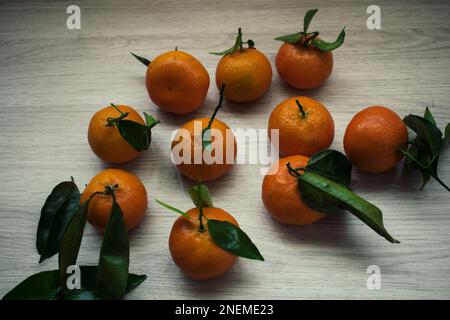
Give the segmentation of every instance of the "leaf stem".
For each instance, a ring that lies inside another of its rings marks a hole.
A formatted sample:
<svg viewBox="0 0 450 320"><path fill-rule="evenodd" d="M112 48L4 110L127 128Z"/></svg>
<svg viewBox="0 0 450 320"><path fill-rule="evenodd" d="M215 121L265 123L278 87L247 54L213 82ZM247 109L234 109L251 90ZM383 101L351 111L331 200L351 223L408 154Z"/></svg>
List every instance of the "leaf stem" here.
<svg viewBox="0 0 450 320"><path fill-rule="evenodd" d="M319 34L319 32L315 31L317 32L309 33L310 34L305 34L305 39L303 43L303 46L306 48L309 43L316 38Z"/></svg>
<svg viewBox="0 0 450 320"><path fill-rule="evenodd" d="M115 185L107 185L105 186L105 190L104 194L107 195L111 195L113 199L114 202L116 202L115 191L116 190L118 189L118 184L113 184Z"/></svg>
<svg viewBox="0 0 450 320"><path fill-rule="evenodd" d="M237 51L239 48L239 50L241 53L243 49L242 34L241 27L239 27L238 30L238 35L237 35L235 44L234 48L233 53Z"/></svg>
<svg viewBox="0 0 450 320"><path fill-rule="evenodd" d="M220 95L219 102L214 111L213 114L210 119L207 126L202 132L202 143L205 139L204 138L206 131L210 130L213 122L220 108L222 108L223 98L224 100L224 95L225 83L222 83L222 85L220 91Z"/></svg>
<svg viewBox="0 0 450 320"><path fill-rule="evenodd" d="M115 126L118 122L122 120L126 117L127 117L129 113L127 112L122 112L117 106L112 103L110 105L117 110L120 114L120 116L118 117L108 117L106 126L109 127Z"/></svg>
<svg viewBox="0 0 450 320"><path fill-rule="evenodd" d="M300 113L302 119L305 119L307 114L304 110L304 108L300 103L298 99L296 99L296 102L299 109Z"/></svg>
<svg viewBox="0 0 450 320"><path fill-rule="evenodd" d="M424 165L413 156L406 150L402 149L397 150L409 159L415 164L421 168L425 171L432 177L448 191L450 192L450 188L428 167Z"/></svg>
<svg viewBox="0 0 450 320"><path fill-rule="evenodd" d="M305 168L302 167L298 168L292 168L290 163L289 161L286 165L288 169L289 174L294 177L298 178L302 177L301 176L298 171L304 171Z"/></svg>
<svg viewBox="0 0 450 320"><path fill-rule="evenodd" d="M203 207L200 207L199 210L199 232L203 232L202 233L206 231L206 229L203 223Z"/></svg>

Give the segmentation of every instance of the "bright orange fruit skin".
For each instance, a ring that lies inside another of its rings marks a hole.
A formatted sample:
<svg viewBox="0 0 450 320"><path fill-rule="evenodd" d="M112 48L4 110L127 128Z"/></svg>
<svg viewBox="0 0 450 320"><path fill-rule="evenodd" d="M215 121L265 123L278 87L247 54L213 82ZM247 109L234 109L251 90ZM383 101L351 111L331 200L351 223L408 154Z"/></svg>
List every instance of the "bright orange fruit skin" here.
<svg viewBox="0 0 450 320"><path fill-rule="evenodd" d="M201 139L201 132L196 133L194 130L194 125L196 121L200 122L202 130L207 127L207 126L211 118L196 118L186 123L180 128L190 132L190 144L183 142L183 136L176 134L172 144L172 151L175 155L174 147L180 143L183 145L183 151L179 154L182 155L186 150L190 155L190 163L182 163L177 165L177 168L183 175L192 180L200 182L206 182L215 180L226 174L232 167L234 163L227 163L227 158L236 159L237 147L235 138L230 128L224 123L218 119L214 119L211 126L211 130L218 130L223 136L221 163L206 163L204 158L202 158L202 163L196 164L194 162L195 152L196 148L202 148ZM219 146L213 139L212 144L212 149L219 148ZM227 131L231 138L226 138ZM231 140L234 146L228 145ZM227 154L233 151L233 155L229 155ZM215 155L214 149L211 155Z"/></svg>
<svg viewBox="0 0 450 320"><path fill-rule="evenodd" d="M255 48L247 48L229 55L226 55L221 58L216 69L216 85L219 90L224 82L225 88L224 94L227 99L236 102L246 102L253 101L260 97L269 89L272 78L272 70L271 65L267 57Z"/></svg>
<svg viewBox="0 0 450 320"><path fill-rule="evenodd" d="M303 155L310 156L317 152L328 148L331 144L334 138L334 121L328 109L319 102L309 97L297 96L285 100L275 107L270 116L268 124L268 131L269 139L271 136L271 129L279 129L279 152L283 155ZM296 103L297 99L303 107L306 116L302 118L299 108Z"/></svg>
<svg viewBox="0 0 450 320"><path fill-rule="evenodd" d="M265 206L268 211L274 219L283 224L294 225L309 225L325 217L325 214L321 213L310 208L303 202L300 196L297 179L289 174L286 164L289 162L293 168L306 166L309 158L301 155L295 155L280 159L278 163L278 169L274 166L268 171L275 174L268 174L264 177L262 185L262 199Z"/></svg>
<svg viewBox="0 0 450 320"><path fill-rule="evenodd" d="M328 79L331 74L333 67L333 55L331 51L327 52L318 49L310 44L308 44L306 48L303 45L303 39L296 44L283 43L280 47L276 56L276 68L279 76L291 86L298 89L311 89L319 87Z"/></svg>
<svg viewBox="0 0 450 320"><path fill-rule="evenodd" d="M216 278L227 272L235 263L238 257L224 250L215 244L207 230L203 232L199 232L199 222L198 218L199 212L199 208L193 208L186 212L190 216L194 218L192 220L182 216L177 219L173 225L169 239L169 247L172 258L178 267L188 276L193 279L202 280ZM209 218L223 221L227 221L237 226L238 224L234 217L222 209L206 207L203 210L203 215ZM206 228L206 219L202 219Z"/></svg>
<svg viewBox="0 0 450 320"><path fill-rule="evenodd" d="M371 106L357 113L351 120L346 129L343 142L346 155L353 164L362 171L370 173L380 173L385 172L393 168L403 158L402 154L397 151L399 147L404 146L408 139L408 134L406 126L400 117L394 111L382 106Z"/></svg>
<svg viewBox="0 0 450 320"><path fill-rule="evenodd" d="M88 131L88 141L91 148L96 155L103 160L110 163L117 164L125 163L134 159L138 156L140 152L136 150L125 140L121 136L116 126L107 127L107 118L116 118L120 116L120 114L113 106L107 106L94 114L90 121ZM123 112L127 112L130 114L124 119L144 124L144 121L140 115L132 107L124 105L117 105L117 108Z"/></svg>
<svg viewBox="0 0 450 320"><path fill-rule="evenodd" d="M200 107L203 103L207 94L210 82L209 74L205 68L198 60L188 53L178 50L173 50L165 53L159 56L152 61L147 68L146 79L146 84L149 95L152 101L163 110L167 112L180 115L192 112Z"/></svg>
<svg viewBox="0 0 450 320"><path fill-rule="evenodd" d="M118 189L114 191L116 199L123 212L124 220L128 230L131 230L141 222L145 215L147 207L147 192L141 180L136 176L123 170L117 169L106 169L93 177L81 195L80 203L84 202L94 193L98 191L103 192L108 185L118 185ZM87 221L100 231L103 232L107 224L112 206L112 196L98 194L93 197L89 205L87 216Z"/></svg>

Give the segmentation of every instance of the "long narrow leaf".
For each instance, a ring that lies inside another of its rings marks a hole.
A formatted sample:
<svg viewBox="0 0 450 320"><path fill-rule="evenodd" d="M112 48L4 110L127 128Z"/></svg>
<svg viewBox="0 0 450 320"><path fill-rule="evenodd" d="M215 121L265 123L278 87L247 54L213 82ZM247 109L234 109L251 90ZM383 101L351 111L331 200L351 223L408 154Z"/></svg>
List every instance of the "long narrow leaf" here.
<svg viewBox="0 0 450 320"><path fill-rule="evenodd" d="M305 172L299 179L299 190L303 201L309 206L314 207L315 204L311 202L312 201L301 192L305 184L313 186L313 187L338 201L341 207L349 211L366 224L376 232L387 240L393 243L398 243L399 241L393 238L384 227L382 213L380 209L365 200L354 193L349 189L343 185L320 175L314 172Z"/></svg>
<svg viewBox="0 0 450 320"><path fill-rule="evenodd" d="M79 207L73 216L67 227L60 245L59 254L59 264L60 280L60 284L62 288L66 288L67 268L71 265L76 265L76 263L84 231L86 220L87 211L89 204L90 200L87 200Z"/></svg>
<svg viewBox="0 0 450 320"><path fill-rule="evenodd" d="M37 230L36 241L37 252L42 256L40 262L57 253L60 242L64 231L68 223L79 205L79 198L80 194L76 184L72 181L66 181L58 184L47 198L41 212Z"/></svg>
<svg viewBox="0 0 450 320"><path fill-rule="evenodd" d="M212 238L217 245L223 249L235 255L250 259L264 261L264 258L248 236L238 227L227 221L223 221L212 219L208 219L207 226L208 224L208 230Z"/></svg>
<svg viewBox="0 0 450 320"><path fill-rule="evenodd" d="M95 288L94 292L96 297L107 299L122 299L126 293L127 285L129 262L129 242L128 235L121 208L114 200L112 207L108 223L106 227L102 244L97 275Z"/></svg>

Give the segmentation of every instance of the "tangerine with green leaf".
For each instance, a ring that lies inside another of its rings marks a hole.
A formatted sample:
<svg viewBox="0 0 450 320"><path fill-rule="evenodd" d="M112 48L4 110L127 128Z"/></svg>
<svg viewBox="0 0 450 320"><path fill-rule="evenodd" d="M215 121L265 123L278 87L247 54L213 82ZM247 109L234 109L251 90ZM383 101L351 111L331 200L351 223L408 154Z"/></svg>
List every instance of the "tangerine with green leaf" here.
<svg viewBox="0 0 450 320"><path fill-rule="evenodd" d="M308 97L300 96L286 99L275 107L270 116L268 124L268 134L270 139L272 135L272 130L279 129L279 152L285 156L302 154L300 155L310 156L317 152L328 148L334 140L334 122L330 113L326 107L318 101Z"/></svg>
<svg viewBox="0 0 450 320"><path fill-rule="evenodd" d="M252 40L243 42L241 28L239 28L237 37L234 46L229 49L222 52L213 52L213 54L224 56L220 60L216 69L216 83L218 90L224 83L226 86L225 97L230 100L236 102L246 102L253 101L259 98L269 89L272 78L272 70L270 62L263 53L256 49ZM248 47L243 47L245 43Z"/></svg>
<svg viewBox="0 0 450 320"><path fill-rule="evenodd" d="M263 261L264 259L257 248L250 239L240 228L238 223L234 217L224 210L213 206L208 188L204 185L197 185L189 189L189 193L196 207L184 212L158 200L157 203L181 215L173 224L169 239L169 250L176 265L188 276L193 279L202 280L217 278L230 270L237 260L238 256Z"/></svg>
<svg viewBox="0 0 450 320"><path fill-rule="evenodd" d="M133 174L123 170L117 169L105 169L90 180L82 194L79 203L83 203L96 193L104 192L106 188L113 188L116 201L122 210L125 224L128 230L131 230L141 222L145 215L147 207L147 192L141 180ZM111 210L113 200L110 195L100 194L96 194L90 201L87 215L87 219L94 227L103 232L107 224Z"/></svg>
<svg viewBox="0 0 450 320"><path fill-rule="evenodd" d="M299 192L297 179L290 174L287 165L289 162L292 167L306 167L309 161L308 157L300 155L293 155L281 159L271 167L263 179L262 188L262 200L267 210L275 220L283 224L294 225L306 225L311 224L325 217L325 214L312 209L303 202Z"/></svg>
<svg viewBox="0 0 450 320"><path fill-rule="evenodd" d="M398 162L403 158L403 154L399 151L406 146L408 139L408 134L407 129L403 121L395 112L388 108L381 106L372 106L362 110L355 115L347 126L345 131L343 144L345 152L352 164L362 171L370 173L380 173L385 172L395 167Z"/></svg>
<svg viewBox="0 0 450 320"><path fill-rule="evenodd" d="M279 76L291 86L298 89L311 89L319 87L328 79L332 72L333 68L333 56L332 52L343 44L345 37L345 31L343 29L335 42L331 43L323 41L319 36L319 31L309 32L308 28L313 17L318 10L314 9L308 11L305 15L304 20L303 31L278 37L275 39L284 42L280 47L276 56L276 68Z"/></svg>
<svg viewBox="0 0 450 320"><path fill-rule="evenodd" d="M176 49L162 54L150 61L142 57L132 54L135 57L147 67L146 78L146 85L150 99L160 108L164 111L171 113L180 115L192 112L200 107L203 103L207 94L210 82L209 75L203 64L190 54L180 50Z"/></svg>
<svg viewBox="0 0 450 320"><path fill-rule="evenodd" d="M223 122L215 118L217 113L222 106L225 86L222 86L220 94L220 100L211 118L195 118L186 123L178 130L173 139L171 145L172 154L177 168L184 176L192 180L204 182L216 180L226 174L232 167L236 158L237 146L236 140L230 128Z"/></svg>
<svg viewBox="0 0 450 320"><path fill-rule="evenodd" d="M103 160L110 163L119 164L133 160L138 157L140 151L148 149L151 141L151 130L159 121L144 112L146 123L133 107L122 105L112 105L103 108L95 113L91 118L88 129L88 141L91 148L96 155Z"/></svg>

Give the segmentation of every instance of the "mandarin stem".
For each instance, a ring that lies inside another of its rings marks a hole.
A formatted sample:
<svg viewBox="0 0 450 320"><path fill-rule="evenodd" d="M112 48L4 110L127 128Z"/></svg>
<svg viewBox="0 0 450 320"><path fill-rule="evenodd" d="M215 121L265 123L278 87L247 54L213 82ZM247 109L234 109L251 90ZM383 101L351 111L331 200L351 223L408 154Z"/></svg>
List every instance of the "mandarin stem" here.
<svg viewBox="0 0 450 320"><path fill-rule="evenodd" d="M298 100L297 98L296 101L296 102L300 112L301 116L301 117L303 120L306 116L306 112L304 111L304 107L302 106Z"/></svg>
<svg viewBox="0 0 450 320"><path fill-rule="evenodd" d="M205 229L203 222L203 207L200 207L199 210L199 231L204 233Z"/></svg>

